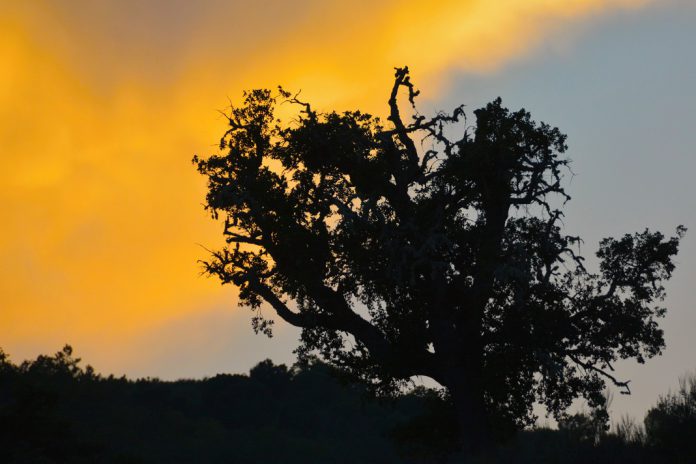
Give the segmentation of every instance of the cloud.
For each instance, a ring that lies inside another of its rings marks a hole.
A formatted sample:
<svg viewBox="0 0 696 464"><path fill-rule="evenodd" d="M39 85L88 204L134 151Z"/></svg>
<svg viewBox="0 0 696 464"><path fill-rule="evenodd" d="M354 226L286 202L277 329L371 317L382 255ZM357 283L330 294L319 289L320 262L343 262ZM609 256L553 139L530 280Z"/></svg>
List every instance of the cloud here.
<svg viewBox="0 0 696 464"><path fill-rule="evenodd" d="M187 316L197 308L234 301L234 292L200 277L196 260L206 254L197 243L212 247L220 243L219 228L205 217L200 206L206 187L188 162L194 153L210 153L225 123L214 111L245 88L282 84L327 107L361 106L381 112L393 65L410 64L422 89L432 96L446 90L442 78L448 71L491 72L529 53L549 37L559 37L566 25L613 12L644 7L648 0L467 0L428 2L401 0L330 2L315 0L258 2L97 0L93 1L6 2L0 25L0 214L4 221L0 231L0 336L9 352L14 345L54 348L57 343L103 338L105 353L116 352L114 345L150 332L171 319Z"/></svg>

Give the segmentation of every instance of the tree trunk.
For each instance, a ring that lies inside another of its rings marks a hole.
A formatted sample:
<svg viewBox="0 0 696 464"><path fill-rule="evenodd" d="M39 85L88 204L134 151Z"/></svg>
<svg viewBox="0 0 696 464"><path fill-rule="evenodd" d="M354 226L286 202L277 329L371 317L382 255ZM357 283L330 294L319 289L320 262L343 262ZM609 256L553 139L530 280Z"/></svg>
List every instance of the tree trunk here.
<svg viewBox="0 0 696 464"><path fill-rule="evenodd" d="M461 448L467 455L478 455L490 448L493 443L492 431L489 418L485 404L483 390L478 373L465 370L459 368L456 372L452 372L447 387L452 399L459 428L459 435Z"/></svg>

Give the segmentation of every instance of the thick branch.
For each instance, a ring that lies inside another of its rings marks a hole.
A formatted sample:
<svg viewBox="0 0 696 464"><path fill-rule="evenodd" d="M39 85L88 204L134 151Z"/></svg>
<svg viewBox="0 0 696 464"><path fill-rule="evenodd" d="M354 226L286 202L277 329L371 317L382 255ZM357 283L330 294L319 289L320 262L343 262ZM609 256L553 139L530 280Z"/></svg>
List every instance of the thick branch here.
<svg viewBox="0 0 696 464"><path fill-rule="evenodd" d="M252 280L248 282L251 289L271 305L276 312L283 320L292 325L297 327L304 328L315 327L316 323L312 321L305 315L291 311L283 301L275 295L269 287L257 280Z"/></svg>
<svg viewBox="0 0 696 464"><path fill-rule="evenodd" d="M418 95L418 91L414 90L413 85L410 81L408 66L403 68L396 68L395 81L388 102L390 109L390 116L387 118L394 124L396 134L399 141L405 148L409 163L409 169L413 175L418 168L418 153L415 145L413 141L408 135L408 130L405 126L401 117L397 99L399 89L402 85L409 89L409 101L414 105L414 98Z"/></svg>

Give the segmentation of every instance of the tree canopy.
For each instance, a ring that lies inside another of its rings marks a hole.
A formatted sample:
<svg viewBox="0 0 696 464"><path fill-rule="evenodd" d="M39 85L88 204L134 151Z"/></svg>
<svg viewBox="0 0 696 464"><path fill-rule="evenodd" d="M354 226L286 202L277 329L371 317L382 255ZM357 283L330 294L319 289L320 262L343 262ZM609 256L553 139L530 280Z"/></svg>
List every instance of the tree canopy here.
<svg viewBox="0 0 696 464"><path fill-rule="evenodd" d="M426 118L415 109L416 90L406 68L397 68L389 97L387 121L359 111L320 112L288 91L253 90L244 94L244 103L228 112L229 128L220 140L220 154L194 159L199 172L208 178L206 208L214 218L223 220L226 245L204 262L206 272L238 287L240 303L253 309L253 329L271 335L272 324L268 308L284 321L302 328L300 356L315 355L362 378L383 391L394 391L412 376L430 376L446 388L456 406L462 437L484 442L491 430L533 423L532 403L541 402L559 418L578 395L587 399L592 407L602 404L604 387L609 382L629 393L629 384L613 374L614 361L631 358L641 362L660 353L665 341L657 320L666 312L660 305L684 228L680 226L673 238L650 230L602 240L597 253L599 268L592 272L578 253L581 238L564 233L562 206L570 199L563 186L568 170L566 136L553 126L533 121L527 110L509 111L499 98L474 112L475 124L469 124L463 106ZM297 105L296 119L286 124L275 117L277 104Z"/></svg>

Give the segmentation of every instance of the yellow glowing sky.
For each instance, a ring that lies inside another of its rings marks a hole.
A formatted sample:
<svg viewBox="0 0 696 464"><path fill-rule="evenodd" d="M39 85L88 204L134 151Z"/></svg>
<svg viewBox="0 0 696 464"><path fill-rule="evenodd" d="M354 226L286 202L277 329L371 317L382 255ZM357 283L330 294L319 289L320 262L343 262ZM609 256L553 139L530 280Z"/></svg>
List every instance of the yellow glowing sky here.
<svg viewBox="0 0 696 464"><path fill-rule="evenodd" d="M200 205L206 188L190 163L191 155L211 153L225 121L215 112L246 88L278 85L304 90L303 95L320 106L344 108L358 106L380 112L394 65L410 64L418 85L430 96L446 91L448 71L487 73L524 56L551 37L558 41L565 26L608 13L645 6L649 0L573 0L337 1L307 0L292 2L270 1L70 1L0 0L0 318L0 346L11 352L13 346L34 346L50 351L62 342L97 344L102 353L100 368L107 371L133 354L122 346L167 321L223 301L233 310L233 291L201 277L196 260L205 254L197 244L218 245L220 228L207 219Z"/></svg>

